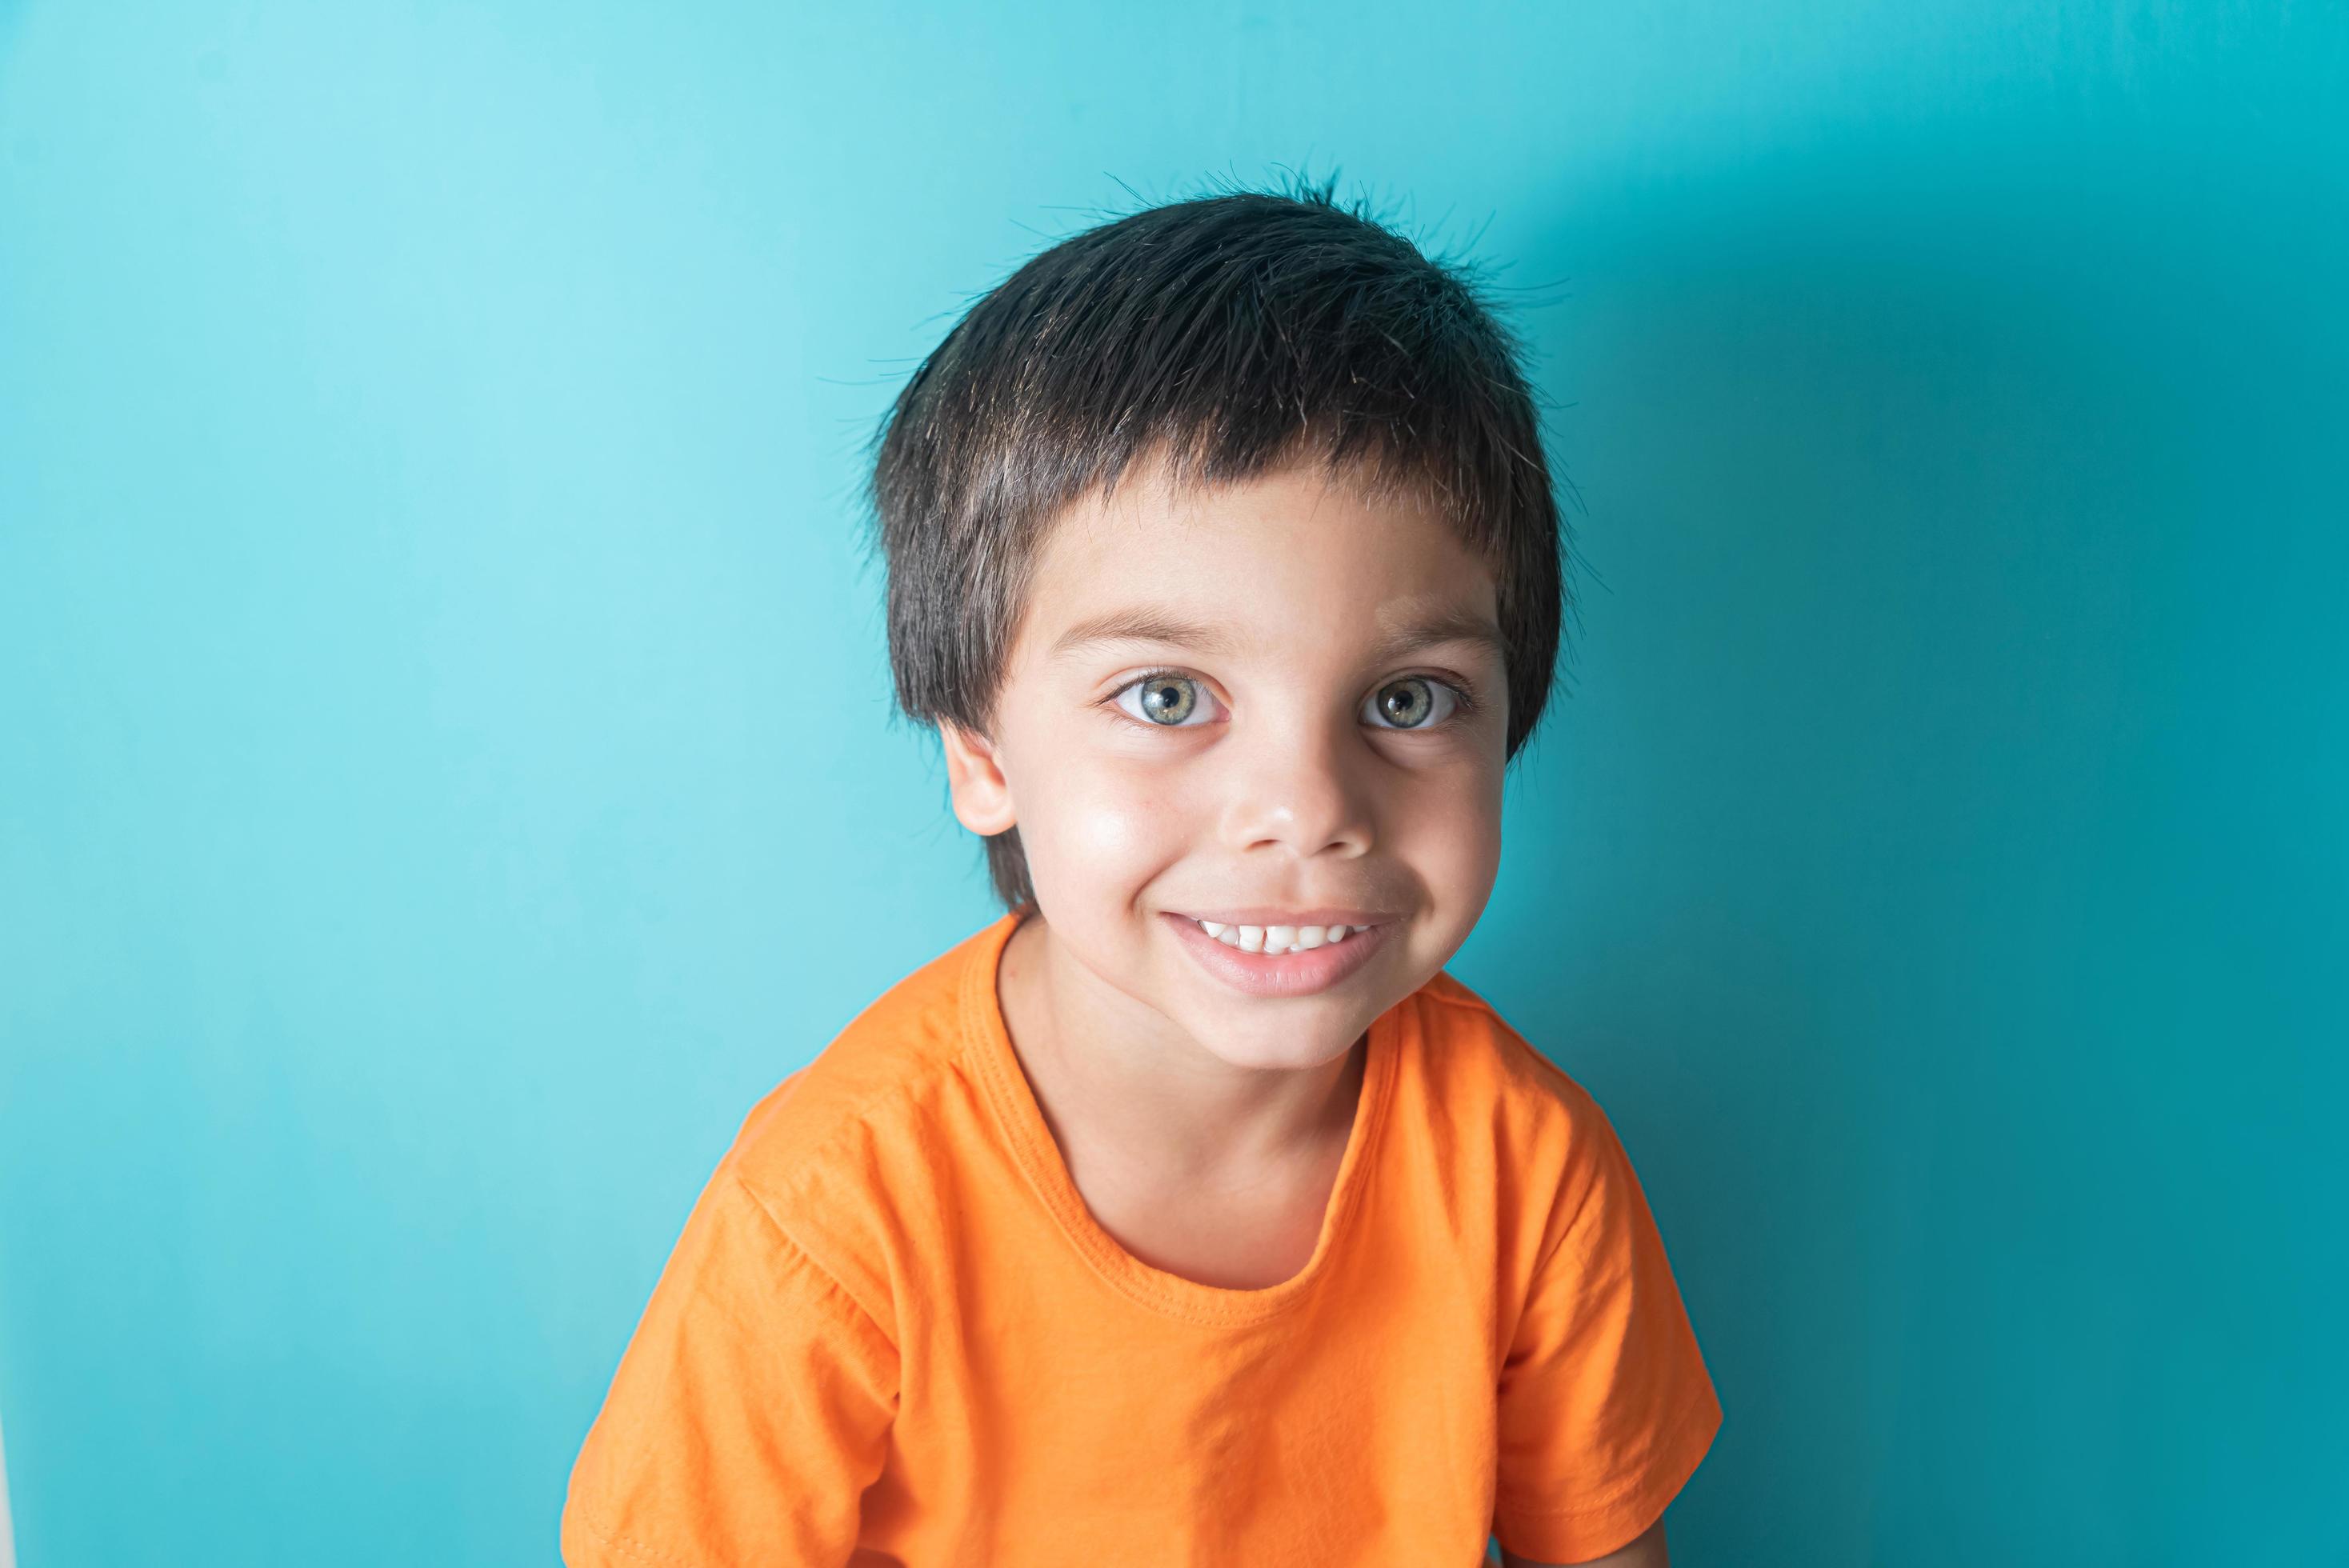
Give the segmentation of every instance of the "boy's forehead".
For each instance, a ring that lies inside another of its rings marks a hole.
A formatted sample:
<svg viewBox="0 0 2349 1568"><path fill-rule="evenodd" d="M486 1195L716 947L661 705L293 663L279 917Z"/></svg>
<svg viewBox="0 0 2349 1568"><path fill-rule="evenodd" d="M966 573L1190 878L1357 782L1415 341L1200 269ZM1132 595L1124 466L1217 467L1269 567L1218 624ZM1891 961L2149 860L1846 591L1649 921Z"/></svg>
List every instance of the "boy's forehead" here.
<svg viewBox="0 0 2349 1568"><path fill-rule="evenodd" d="M1021 641L1047 663L1077 658L1107 644L1164 643L1231 658L1313 628L1379 648L1452 640L1487 645L1501 657L1494 573L1431 505L1414 495L1378 496L1319 470L1290 469L1257 480L1177 492L1162 477L1145 473L1105 499L1097 491L1062 513L1041 545Z"/></svg>

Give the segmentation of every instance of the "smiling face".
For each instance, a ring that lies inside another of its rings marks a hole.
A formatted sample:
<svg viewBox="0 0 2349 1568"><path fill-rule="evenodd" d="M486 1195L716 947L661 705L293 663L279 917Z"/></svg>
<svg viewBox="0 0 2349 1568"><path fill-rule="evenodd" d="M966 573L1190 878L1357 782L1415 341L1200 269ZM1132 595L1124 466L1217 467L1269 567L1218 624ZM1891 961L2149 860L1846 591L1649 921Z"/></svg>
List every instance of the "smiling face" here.
<svg viewBox="0 0 2349 1568"><path fill-rule="evenodd" d="M1344 1053L1375 1017L1432 977L1460 947L1485 907L1497 874L1506 725L1505 676L1493 574L1423 502L1368 499L1315 465L1177 499L1155 465L1136 465L1108 502L1093 495L1056 520L1039 554L988 741L943 727L957 818L982 835L1016 824L1056 962L1091 994L1087 1020L1255 1068L1306 1068ZM1270 925L1279 912L1374 927L1314 951L1274 959L1216 945L1191 917Z"/></svg>

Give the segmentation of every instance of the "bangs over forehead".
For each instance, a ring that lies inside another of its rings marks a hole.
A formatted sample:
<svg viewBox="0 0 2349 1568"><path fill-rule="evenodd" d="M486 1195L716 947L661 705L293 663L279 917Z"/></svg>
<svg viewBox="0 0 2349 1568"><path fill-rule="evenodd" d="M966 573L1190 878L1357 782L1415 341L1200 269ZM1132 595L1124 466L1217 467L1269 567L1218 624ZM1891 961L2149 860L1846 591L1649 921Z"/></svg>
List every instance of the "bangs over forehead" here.
<svg viewBox="0 0 2349 1568"><path fill-rule="evenodd" d="M1508 754L1514 758L1546 708L1568 600L1562 568L1564 533L1519 345L1463 266L1431 261L1407 239L1334 201L1327 184L1289 192L1235 191L1145 209L1072 236L1030 259L972 307L906 382L874 433L867 498L887 572L887 634L898 708L919 725L946 721L987 735L1038 548L1051 521L1087 494L1111 495L1139 464L1182 495L1313 462L1370 498L1423 500L1492 567L1507 659ZM999 892L1014 903L1000 852L990 839Z"/></svg>

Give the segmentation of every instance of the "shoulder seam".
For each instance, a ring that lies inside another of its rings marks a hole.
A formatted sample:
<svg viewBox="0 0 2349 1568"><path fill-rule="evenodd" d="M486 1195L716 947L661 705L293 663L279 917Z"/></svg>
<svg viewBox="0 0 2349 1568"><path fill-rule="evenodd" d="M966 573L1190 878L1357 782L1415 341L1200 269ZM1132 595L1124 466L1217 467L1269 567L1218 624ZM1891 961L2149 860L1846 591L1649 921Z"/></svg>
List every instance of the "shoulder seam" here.
<svg viewBox="0 0 2349 1568"><path fill-rule="evenodd" d="M1619 1173L1637 1181L1636 1171L1630 1167L1628 1152L1604 1108L1585 1089L1582 1094L1596 1113L1599 1122L1599 1145L1596 1159L1599 1164L1619 1166ZM1595 1200L1599 1188L1609 1179L1604 1173L1595 1173L1577 1202L1576 1210L1536 1266L1537 1274L1545 1270L1571 1236L1581 1228L1585 1213Z"/></svg>
<svg viewBox="0 0 2349 1568"><path fill-rule="evenodd" d="M882 1328L875 1314L789 1229L757 1190L730 1169L726 1177L735 1189L756 1207L783 1243L837 1291L884 1342L895 1346L895 1338Z"/></svg>
<svg viewBox="0 0 2349 1568"><path fill-rule="evenodd" d="M1482 1013L1523 1045L1526 1054L1544 1070L1565 1084L1587 1095L1588 1091L1518 1030L1486 999L1470 990L1446 971L1439 973L1451 983L1451 988L1438 989L1432 985L1423 988L1423 993L1435 1001L1464 1009Z"/></svg>

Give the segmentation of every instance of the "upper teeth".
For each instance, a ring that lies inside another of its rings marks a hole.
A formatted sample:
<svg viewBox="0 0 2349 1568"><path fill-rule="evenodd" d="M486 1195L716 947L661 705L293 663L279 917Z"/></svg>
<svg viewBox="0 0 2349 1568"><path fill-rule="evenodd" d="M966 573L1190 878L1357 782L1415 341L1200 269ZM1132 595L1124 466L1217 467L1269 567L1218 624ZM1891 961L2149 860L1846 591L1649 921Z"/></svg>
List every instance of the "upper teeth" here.
<svg viewBox="0 0 2349 1568"><path fill-rule="evenodd" d="M1197 923L1210 936L1224 944L1249 953L1275 954L1308 950L1343 940L1350 933L1366 930L1365 926L1349 927L1345 925L1266 926L1244 924L1229 925L1200 919Z"/></svg>

